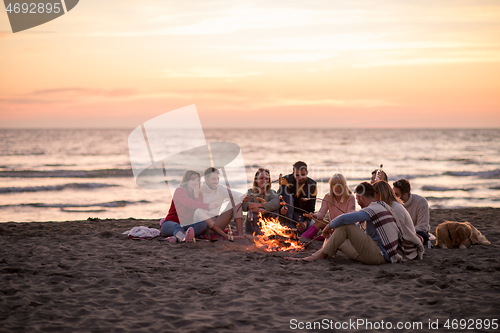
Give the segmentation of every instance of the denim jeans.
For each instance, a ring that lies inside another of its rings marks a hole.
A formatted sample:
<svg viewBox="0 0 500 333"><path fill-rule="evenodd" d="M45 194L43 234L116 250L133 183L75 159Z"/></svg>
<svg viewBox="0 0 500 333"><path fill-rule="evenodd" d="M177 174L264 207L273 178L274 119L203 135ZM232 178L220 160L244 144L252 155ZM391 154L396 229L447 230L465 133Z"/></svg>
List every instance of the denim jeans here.
<svg viewBox="0 0 500 333"><path fill-rule="evenodd" d="M170 236L175 235L178 231L182 230L182 231L186 232L188 228L193 227L195 234L195 236L198 236L204 232L207 228L207 223L204 221L197 222L192 224L186 225L183 226L176 222L170 221L164 221L161 226L160 230L162 236Z"/></svg>
<svg viewBox="0 0 500 333"><path fill-rule="evenodd" d="M258 213L253 212L249 211L245 222L245 233L248 235L253 235L254 233L257 235L262 235L260 228L257 223L258 219Z"/></svg>
<svg viewBox="0 0 500 333"><path fill-rule="evenodd" d="M296 228L296 222L304 222L303 211L297 210L295 210L293 196L289 194L282 194L283 201L287 204L287 211L286 215L287 219L285 219L284 224L290 228Z"/></svg>

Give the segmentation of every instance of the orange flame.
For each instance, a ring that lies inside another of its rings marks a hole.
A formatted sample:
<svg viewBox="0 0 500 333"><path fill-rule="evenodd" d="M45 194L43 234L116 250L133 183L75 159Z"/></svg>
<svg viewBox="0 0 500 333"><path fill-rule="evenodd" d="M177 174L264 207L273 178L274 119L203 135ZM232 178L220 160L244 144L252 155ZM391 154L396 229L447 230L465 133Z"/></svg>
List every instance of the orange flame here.
<svg viewBox="0 0 500 333"><path fill-rule="evenodd" d="M263 218L260 213L258 223L263 235L255 235L255 244L259 247L269 252L278 251L289 251L296 252L304 249L304 246L299 241L294 239L295 235L294 231L287 227L282 225L277 218Z"/></svg>

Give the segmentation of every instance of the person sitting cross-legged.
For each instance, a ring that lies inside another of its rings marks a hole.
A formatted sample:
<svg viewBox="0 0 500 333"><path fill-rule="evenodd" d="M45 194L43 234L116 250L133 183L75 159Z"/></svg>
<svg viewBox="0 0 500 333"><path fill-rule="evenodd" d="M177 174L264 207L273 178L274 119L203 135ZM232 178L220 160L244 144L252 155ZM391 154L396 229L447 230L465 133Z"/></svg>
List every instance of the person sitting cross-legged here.
<svg viewBox="0 0 500 333"><path fill-rule="evenodd" d="M160 221L160 231L162 236L171 236L166 239L170 242L190 242L194 237L199 235L206 231L208 224L214 225L212 219L194 221L193 216L196 209L210 210L216 208L215 204L210 205L203 202L203 196L200 192L200 180L201 174L193 170L187 170L184 174L180 186L174 191L173 199L168 213L166 217Z"/></svg>
<svg viewBox="0 0 500 333"><path fill-rule="evenodd" d="M218 169L211 167L204 171L204 182L200 188L200 191L203 196L203 202L217 207L214 210L208 211L204 209L197 209L194 214L194 220L203 220L212 219L215 225L218 229L223 230L228 226L232 219L234 219L237 231L237 235L233 236L234 239L241 238L243 237L243 215L241 207L242 204L240 199L242 194L227 187L219 183L220 177L220 173ZM229 201L229 204L224 212L220 212L220 207L225 201Z"/></svg>

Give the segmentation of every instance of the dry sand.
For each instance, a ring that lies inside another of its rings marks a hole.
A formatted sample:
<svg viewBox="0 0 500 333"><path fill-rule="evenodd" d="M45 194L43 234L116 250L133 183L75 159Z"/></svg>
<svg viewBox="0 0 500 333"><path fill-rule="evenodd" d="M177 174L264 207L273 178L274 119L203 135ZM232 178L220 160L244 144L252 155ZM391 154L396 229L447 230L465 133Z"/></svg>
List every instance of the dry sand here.
<svg viewBox="0 0 500 333"><path fill-rule="evenodd" d="M289 253L267 253L258 249L248 239L232 243L225 241L200 241L188 244L171 244L158 239L139 241L128 239L122 232L138 225L157 227L158 221L136 219L30 223L0 223L0 332L7 332L257 332L292 332L300 323L319 322L333 325L360 319L371 322L374 327L360 326L350 332L375 331L392 331L381 328L399 322L422 322L422 331L429 331L429 320L434 323L439 319L440 331L452 331L442 327L447 319L500 319L500 209L474 208L451 210L431 210L432 229L445 220L470 221L492 242L491 246L477 245L465 250L427 249L423 261L369 266L351 261L342 255L321 262L307 263L286 262L283 258ZM294 256L304 256L313 252L312 247Z"/></svg>

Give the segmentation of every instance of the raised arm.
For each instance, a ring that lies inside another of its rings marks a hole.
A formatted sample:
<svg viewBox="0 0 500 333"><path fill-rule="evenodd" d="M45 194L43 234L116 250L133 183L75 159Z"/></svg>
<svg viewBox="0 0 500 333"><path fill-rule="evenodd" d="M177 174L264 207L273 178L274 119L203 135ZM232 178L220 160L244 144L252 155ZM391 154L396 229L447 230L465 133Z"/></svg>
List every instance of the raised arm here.
<svg viewBox="0 0 500 333"><path fill-rule="evenodd" d="M344 214L338 216L329 223L329 228L334 229L340 226L349 224L353 224L357 222L367 221L371 219L370 218L369 214L362 210L361 211Z"/></svg>
<svg viewBox="0 0 500 333"><path fill-rule="evenodd" d="M332 201L328 198L331 197L327 193L324 197L322 203L321 201L321 205L320 209L316 215L317 219L322 220L324 219L328 210L328 201Z"/></svg>
<svg viewBox="0 0 500 333"><path fill-rule="evenodd" d="M252 198L253 194L253 192L251 189L249 189L246 194L246 195L251 197L245 200L244 201L243 196L241 197L242 203L242 210L245 211L249 211L249 207L248 204Z"/></svg>
<svg viewBox="0 0 500 333"><path fill-rule="evenodd" d="M230 196L229 194L230 192L232 196L235 203L236 204L237 204L241 201L242 193L231 189L223 185L219 185L217 188L217 197L220 201L219 204L226 200L230 200Z"/></svg>
<svg viewBox="0 0 500 333"><path fill-rule="evenodd" d="M279 209L280 207L280 202L278 194L273 190L271 190L267 198L267 201L263 204L263 208L268 211L275 211Z"/></svg>

